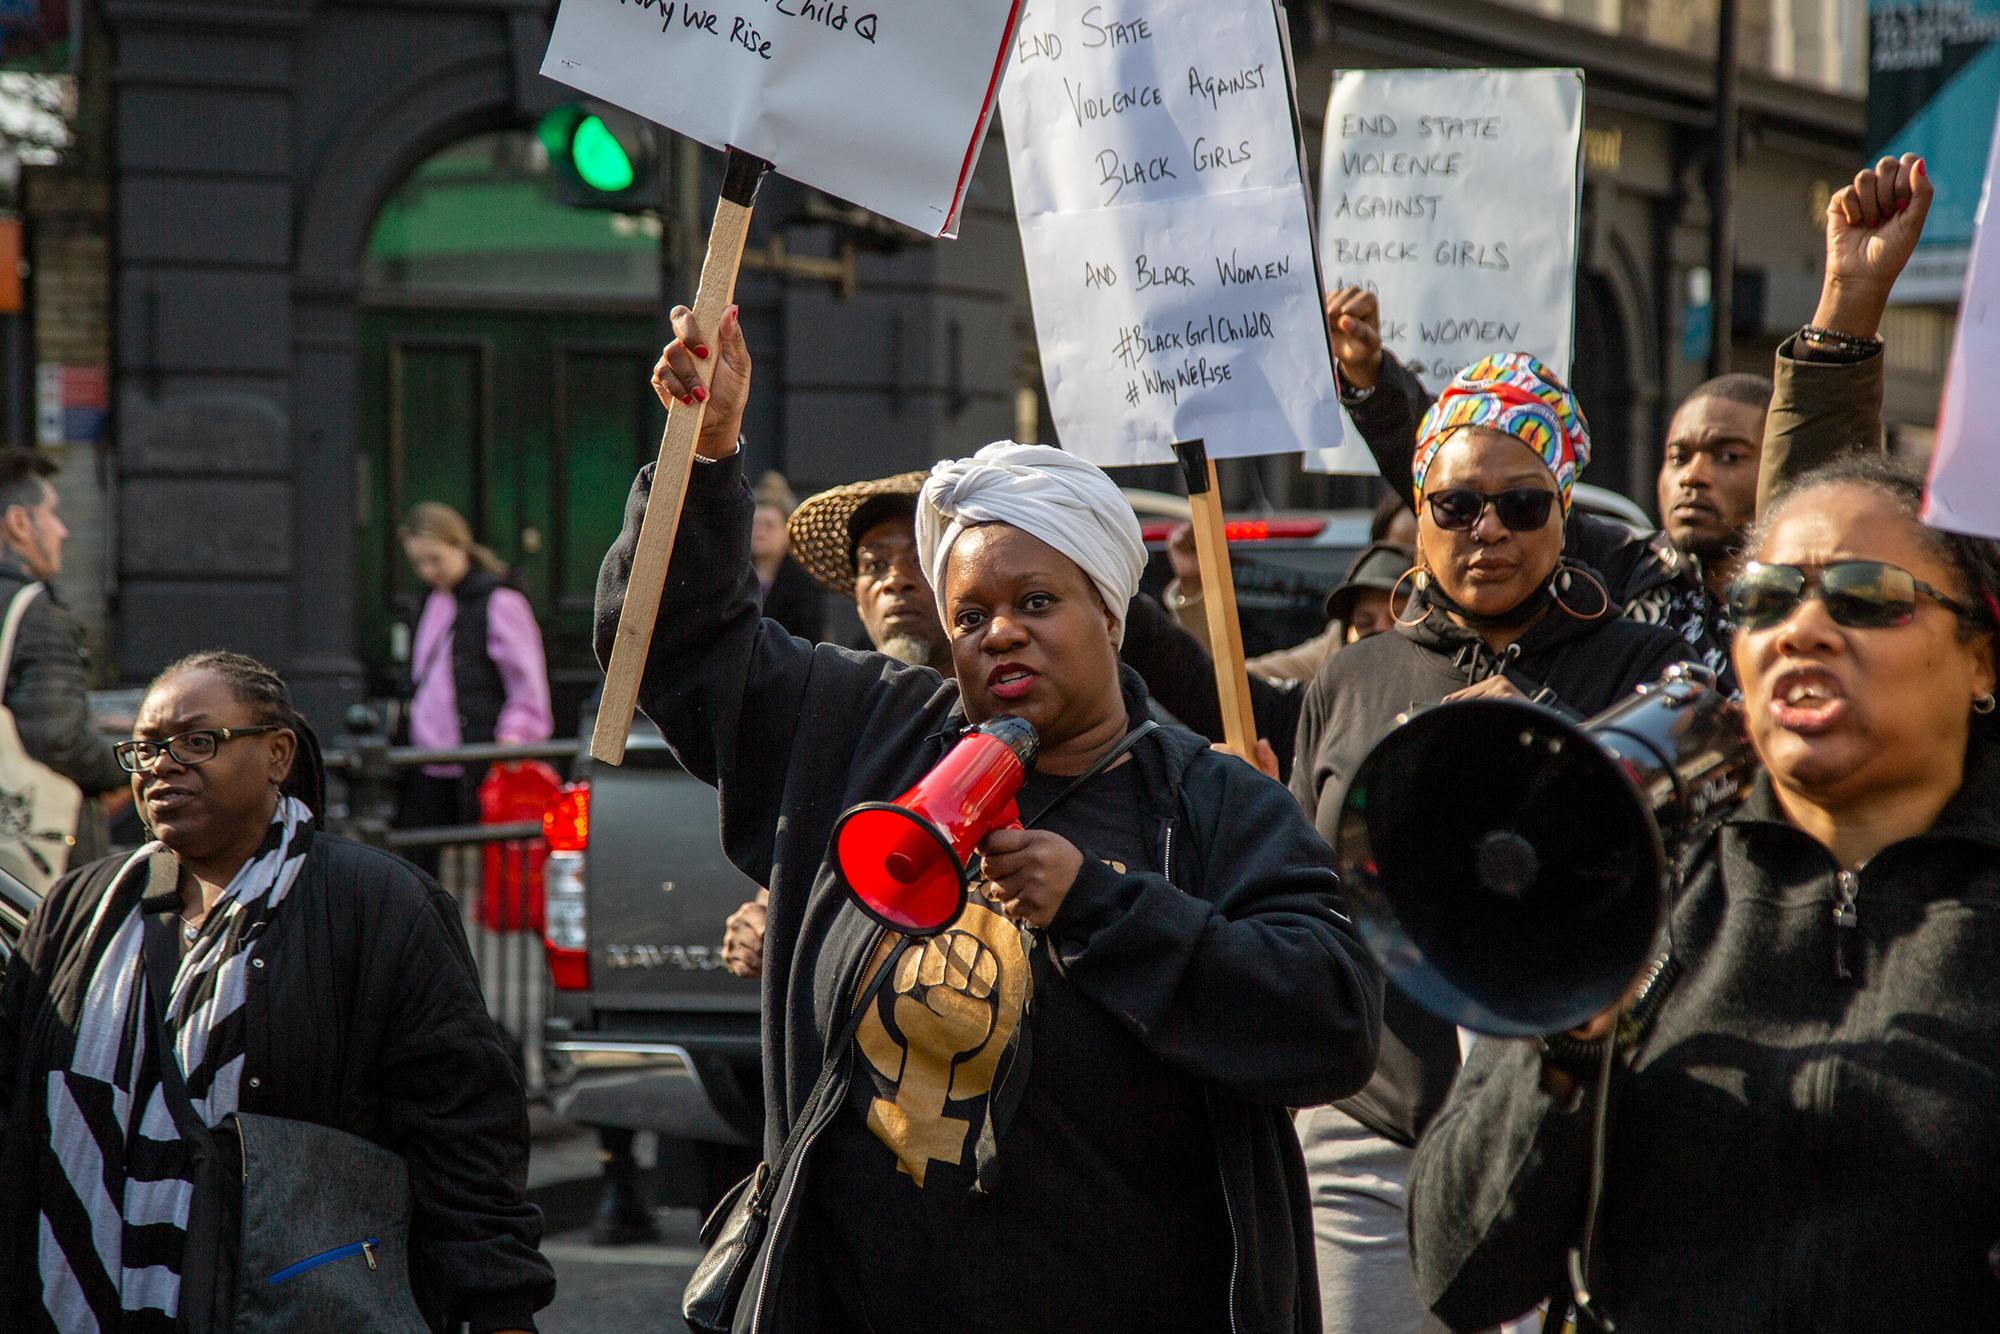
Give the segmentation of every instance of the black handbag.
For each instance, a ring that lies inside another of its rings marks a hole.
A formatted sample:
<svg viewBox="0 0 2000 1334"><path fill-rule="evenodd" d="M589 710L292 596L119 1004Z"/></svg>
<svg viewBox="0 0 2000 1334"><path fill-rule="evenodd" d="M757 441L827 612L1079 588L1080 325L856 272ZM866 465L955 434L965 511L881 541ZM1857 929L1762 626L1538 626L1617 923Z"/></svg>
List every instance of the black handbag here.
<svg viewBox="0 0 2000 1334"><path fill-rule="evenodd" d="M811 1128L820 1120L821 1103L880 990L911 941L905 938L879 967L856 1003L775 1159L759 1164L755 1172L727 1193L704 1222L698 1237L706 1250L684 1289L682 1313L687 1323L702 1334L730 1334L744 1289L766 1246L772 1198ZM1149 719L1142 722L1023 825L1032 828L1081 787L1109 767L1160 725Z"/></svg>
<svg viewBox="0 0 2000 1334"><path fill-rule="evenodd" d="M179 957L170 916L161 912L145 922L148 1006L165 1102L193 1156L194 1170L177 1327L186 1334L344 1334L359 1330L392 1334L429 1334L409 1278L409 1236L413 1202L408 1167L400 1155L347 1132L301 1120L233 1112L215 1129L204 1125L193 1105L165 1026L165 1011Z"/></svg>

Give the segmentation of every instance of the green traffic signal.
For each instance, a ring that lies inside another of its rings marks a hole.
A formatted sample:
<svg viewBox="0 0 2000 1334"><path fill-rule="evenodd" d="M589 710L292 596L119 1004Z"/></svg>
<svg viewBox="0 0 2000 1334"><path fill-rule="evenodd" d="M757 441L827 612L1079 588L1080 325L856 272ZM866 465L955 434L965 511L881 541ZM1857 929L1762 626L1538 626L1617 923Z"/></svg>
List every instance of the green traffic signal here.
<svg viewBox="0 0 2000 1334"><path fill-rule="evenodd" d="M590 188L608 193L613 193L629 189L635 181L635 172L630 156L602 120L597 115L586 115L576 126L571 137L569 147L571 161L579 177Z"/></svg>
<svg viewBox="0 0 2000 1334"><path fill-rule="evenodd" d="M540 121L535 132L556 172L560 196L573 206L623 208L643 205L650 200L638 197L652 190L651 158L644 141L623 141L604 118L584 104L569 103L549 111Z"/></svg>

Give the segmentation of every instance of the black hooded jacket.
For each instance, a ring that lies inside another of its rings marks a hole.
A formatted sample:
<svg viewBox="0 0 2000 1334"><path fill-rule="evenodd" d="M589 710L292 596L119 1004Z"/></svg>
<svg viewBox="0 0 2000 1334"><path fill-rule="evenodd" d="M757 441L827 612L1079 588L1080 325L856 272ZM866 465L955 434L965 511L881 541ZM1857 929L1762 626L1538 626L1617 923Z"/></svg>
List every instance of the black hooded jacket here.
<svg viewBox="0 0 2000 1334"><path fill-rule="evenodd" d="M1557 708L1583 718L1600 712L1672 664L1693 657L1688 644L1666 630L1609 614L1585 622L1554 607L1502 654L1491 652L1479 637L1434 610L1419 623L1361 641L1330 657L1306 692L1291 779L1292 791L1325 838L1333 839L1346 786L1362 760L1400 715L1502 672L1527 696L1549 688ZM1340 1105L1343 1110L1380 1135L1405 1145L1412 1145L1444 1099L1458 1065L1454 1028L1420 1010L1391 984L1386 1001L1382 1057L1376 1076L1360 1096ZM1469 771L1442 780L1478 782L1481 775ZM1593 595L1579 580L1578 602Z"/></svg>
<svg viewBox="0 0 2000 1334"><path fill-rule="evenodd" d="M1047 934L1071 984L1125 1025L1151 1055L1202 1082L1236 1248L1229 1304L1237 1331L1317 1331L1317 1289L1302 1158L1286 1109L1348 1095L1364 1083L1374 1063L1380 1015L1380 976L1339 911L1330 855L1283 789L1185 731L1165 727L1132 751L1163 873L1125 873L1088 861ZM955 681L878 656L795 639L759 615L748 547L752 503L738 457L694 467L639 699L690 774L719 786L724 850L740 869L771 889L763 977L767 1157L775 1154L823 1067L828 1039L843 1024L881 930L845 898L828 859L832 823L848 805L901 793L941 759L965 725ZM814 1169L812 1136L775 1189L771 1242L738 1313L737 1328L790 1331L821 1327L812 1229L798 1227L800 1187ZM652 477L650 465L637 477L622 532L601 569L596 612L599 655L609 655ZM1129 715L1144 717L1144 688L1130 671L1123 676ZM840 1109L852 1070L851 1046L826 1107ZM1024 1276L1024 1281L1060 1285L1062 1274Z"/></svg>
<svg viewBox="0 0 2000 1334"><path fill-rule="evenodd" d="M1701 1330L1849 1334L1908 1328L1950 1334L1992 1331L2000 1314L2000 1153L2000 763L2000 743L1974 742L1961 788L1927 832L1888 846L1846 878L1827 849L1784 818L1764 778L1742 808L1684 857L1685 886L1672 913L1673 950L1683 969L1642 1040L1613 1065L1605 1182L1591 1294L1624 1334ZM1568 1109L1544 1093L1535 1043L1482 1039L1416 1155L1410 1190L1411 1239L1421 1297L1456 1330L1485 1329L1568 1287L1564 1256L1582 1235L1595 1091ZM1837 925L1834 907L1850 900L1853 926ZM1852 963L1844 979L1834 964L1843 951Z"/></svg>

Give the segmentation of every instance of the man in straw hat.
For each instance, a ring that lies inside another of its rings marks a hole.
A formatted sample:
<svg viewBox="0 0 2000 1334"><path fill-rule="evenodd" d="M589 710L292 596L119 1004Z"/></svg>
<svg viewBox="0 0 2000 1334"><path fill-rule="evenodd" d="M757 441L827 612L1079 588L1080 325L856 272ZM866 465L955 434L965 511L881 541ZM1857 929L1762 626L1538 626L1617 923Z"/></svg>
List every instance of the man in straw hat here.
<svg viewBox="0 0 2000 1334"><path fill-rule="evenodd" d="M793 513L788 527L793 558L826 590L852 598L869 641L876 649L904 663L931 667L946 675L951 673L949 644L937 617L935 600L916 558L914 531L915 500L928 472L916 471L831 488L807 499Z"/></svg>

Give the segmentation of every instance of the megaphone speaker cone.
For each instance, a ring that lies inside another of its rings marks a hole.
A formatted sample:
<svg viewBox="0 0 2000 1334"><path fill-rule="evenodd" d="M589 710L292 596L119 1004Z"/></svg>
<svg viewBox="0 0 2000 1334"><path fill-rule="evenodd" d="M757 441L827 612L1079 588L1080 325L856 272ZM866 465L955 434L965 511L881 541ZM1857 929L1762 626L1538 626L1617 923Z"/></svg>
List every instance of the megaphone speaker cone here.
<svg viewBox="0 0 2000 1334"><path fill-rule="evenodd" d="M1465 701L1416 714L1372 750L1350 783L1334 839L1343 882L1361 932L1394 983L1425 1008L1475 1032L1514 1036L1550 1035L1576 1026L1616 1002L1650 957L1663 915L1664 852L1647 803L1626 774L1582 729L1537 706L1508 701Z"/></svg>
<svg viewBox="0 0 2000 1334"><path fill-rule="evenodd" d="M964 900L964 873L955 853L934 824L904 807L889 803L868 803L849 810L835 827L834 842L839 870L853 898L871 917L889 928L915 937L944 931L961 912Z"/></svg>

